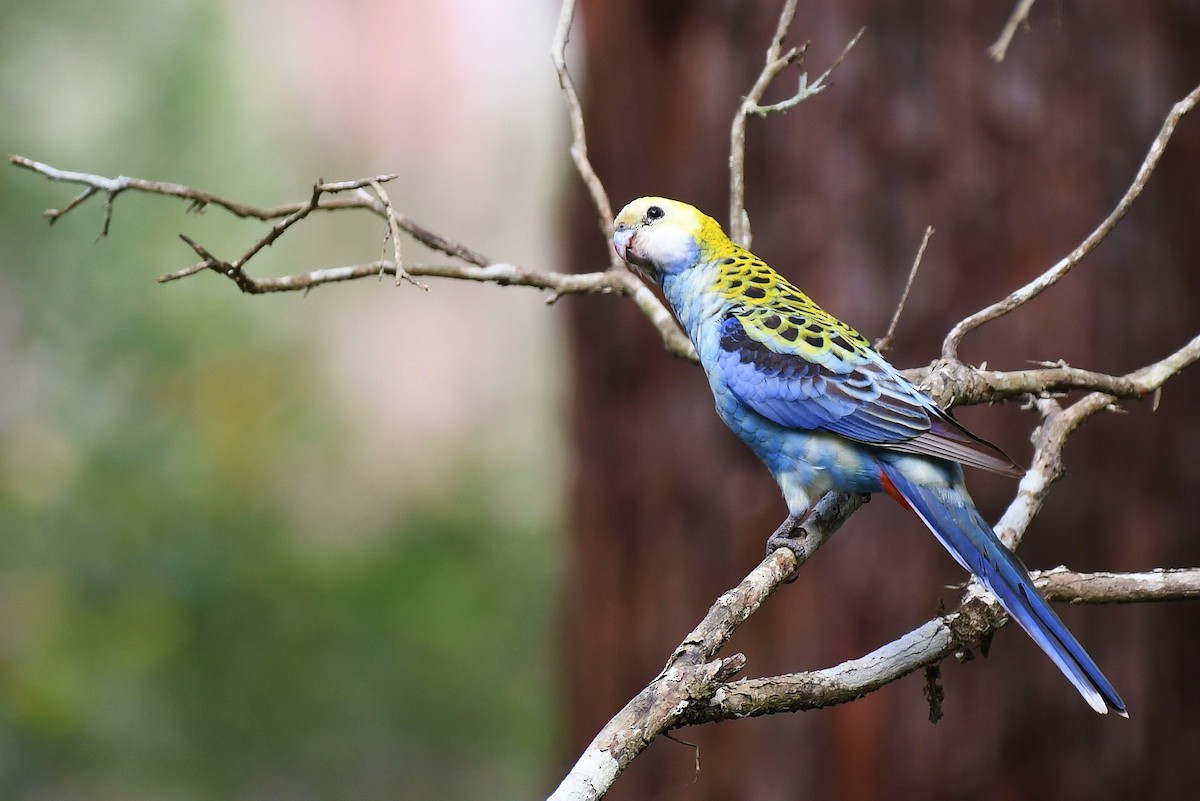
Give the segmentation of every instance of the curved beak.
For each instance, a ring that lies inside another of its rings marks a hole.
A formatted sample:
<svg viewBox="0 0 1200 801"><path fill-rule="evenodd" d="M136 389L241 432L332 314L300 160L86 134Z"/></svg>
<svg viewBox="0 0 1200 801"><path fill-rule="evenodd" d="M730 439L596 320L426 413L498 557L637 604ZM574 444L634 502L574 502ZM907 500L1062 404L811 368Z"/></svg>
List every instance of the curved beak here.
<svg viewBox="0 0 1200 801"><path fill-rule="evenodd" d="M649 260L645 258L640 254L635 241L638 226L625 223L620 223L614 232L613 239L613 244L618 256L624 260L638 273L648 278L652 278L652 266Z"/></svg>
<svg viewBox="0 0 1200 801"><path fill-rule="evenodd" d="M618 226L614 232L613 239L613 244L618 256L627 262L632 263L630 250L632 244L632 240L636 232L634 227L622 224Z"/></svg>

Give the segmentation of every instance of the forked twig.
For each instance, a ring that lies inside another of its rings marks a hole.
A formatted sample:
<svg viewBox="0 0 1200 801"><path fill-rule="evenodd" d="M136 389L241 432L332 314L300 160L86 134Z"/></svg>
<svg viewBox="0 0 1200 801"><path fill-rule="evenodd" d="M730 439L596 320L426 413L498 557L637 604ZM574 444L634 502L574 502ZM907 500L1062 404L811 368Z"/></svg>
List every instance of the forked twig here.
<svg viewBox="0 0 1200 801"><path fill-rule="evenodd" d="M787 0L781 12L774 35L768 48L763 69L734 114L730 132L730 199L729 234L731 239L746 248L750 247L752 238L749 220L745 208L745 141L747 120L752 115L764 117L773 112L785 112L822 91L829 85L828 80L866 29L861 27L826 70L810 84L803 64L808 44L783 50L783 44L796 11L797 0ZM761 99L773 81L792 64L800 65L797 93L787 99L776 104L760 105Z"/></svg>

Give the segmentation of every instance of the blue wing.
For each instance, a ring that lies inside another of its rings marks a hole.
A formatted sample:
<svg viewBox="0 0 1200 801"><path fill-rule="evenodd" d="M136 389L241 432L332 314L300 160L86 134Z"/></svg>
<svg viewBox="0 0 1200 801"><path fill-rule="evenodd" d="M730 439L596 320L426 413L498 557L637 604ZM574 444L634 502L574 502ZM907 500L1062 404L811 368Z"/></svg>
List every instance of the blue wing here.
<svg viewBox="0 0 1200 801"><path fill-rule="evenodd" d="M794 346L776 337L752 334L738 313L730 313L720 323L717 365L733 393L754 411L784 427L827 431L869 445L946 459L988 470L1017 476L1022 472L1008 456L994 446L968 432L897 371L848 327L845 336L814 335L810 343L803 343L804 328Z"/></svg>

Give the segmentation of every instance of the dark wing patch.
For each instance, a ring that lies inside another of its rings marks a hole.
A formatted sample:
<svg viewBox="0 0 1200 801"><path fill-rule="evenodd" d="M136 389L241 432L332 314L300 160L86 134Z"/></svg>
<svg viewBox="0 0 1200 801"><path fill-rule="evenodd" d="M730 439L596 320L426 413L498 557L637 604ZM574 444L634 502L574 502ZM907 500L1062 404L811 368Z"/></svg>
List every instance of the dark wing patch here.
<svg viewBox="0 0 1200 801"><path fill-rule="evenodd" d="M736 314L730 314L721 322L718 364L731 391L751 409L777 424L791 428L828 431L865 444L956 461L972 467L1018 476L1023 472L1001 450L968 432L872 350L856 348L825 365L806 358L803 350L786 354L750 335Z"/></svg>

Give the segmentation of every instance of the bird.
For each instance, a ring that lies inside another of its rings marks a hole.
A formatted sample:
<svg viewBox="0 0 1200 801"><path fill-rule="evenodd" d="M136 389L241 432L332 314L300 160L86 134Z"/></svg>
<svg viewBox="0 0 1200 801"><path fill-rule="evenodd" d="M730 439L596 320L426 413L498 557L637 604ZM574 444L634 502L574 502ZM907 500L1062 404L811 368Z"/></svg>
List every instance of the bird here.
<svg viewBox="0 0 1200 801"><path fill-rule="evenodd" d="M886 493L915 514L962 567L975 576L1052 660L1095 711L1128 717L1126 706L1111 683L1035 587L1026 568L979 514L964 484L963 465L1016 477L1024 472L1004 451L971 433L884 358L859 332L829 313L754 254L729 239L717 221L685 202L654 196L633 200L615 217L612 242L617 253L637 274L658 285L694 347L713 393L719 417L763 462L779 484L789 515L768 541L768 548L788 545L788 535L801 526L814 501L827 492Z"/></svg>

